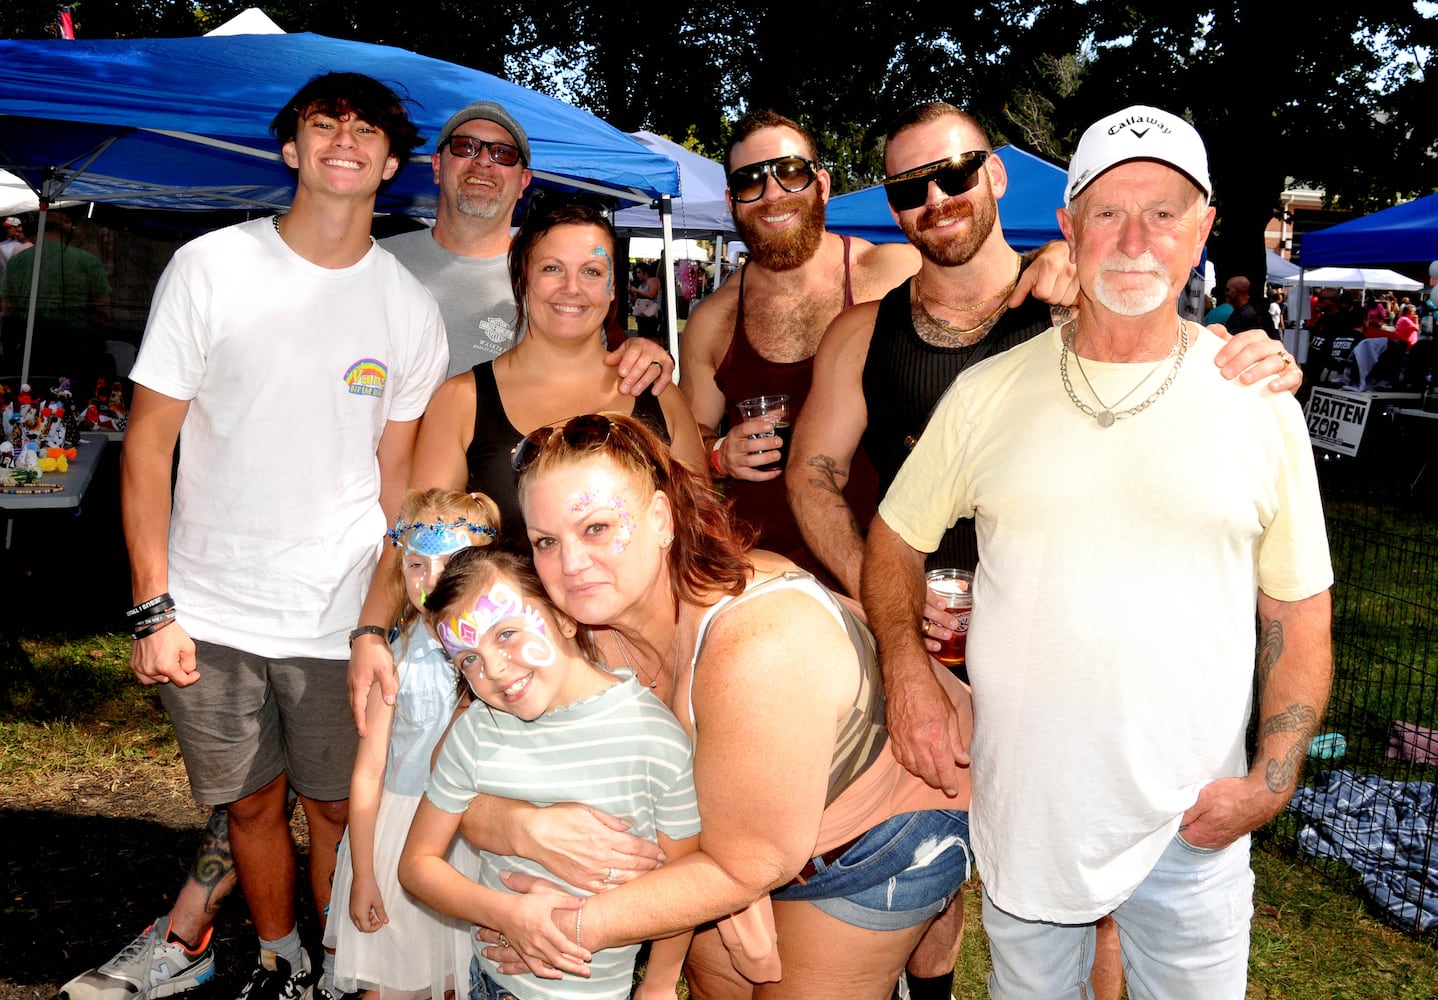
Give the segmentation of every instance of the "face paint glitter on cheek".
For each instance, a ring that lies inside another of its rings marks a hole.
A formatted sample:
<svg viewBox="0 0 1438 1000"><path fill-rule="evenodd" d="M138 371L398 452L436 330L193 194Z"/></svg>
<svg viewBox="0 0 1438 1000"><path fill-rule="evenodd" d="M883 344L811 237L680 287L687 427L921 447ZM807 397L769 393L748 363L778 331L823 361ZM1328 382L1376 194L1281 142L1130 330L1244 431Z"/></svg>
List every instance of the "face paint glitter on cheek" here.
<svg viewBox="0 0 1438 1000"><path fill-rule="evenodd" d="M613 547L615 552L624 552L633 536L634 526L634 519L623 499L617 496L596 491L581 491L570 496L565 503L571 513L580 514L593 505L602 505L612 510L618 522L614 535Z"/></svg>

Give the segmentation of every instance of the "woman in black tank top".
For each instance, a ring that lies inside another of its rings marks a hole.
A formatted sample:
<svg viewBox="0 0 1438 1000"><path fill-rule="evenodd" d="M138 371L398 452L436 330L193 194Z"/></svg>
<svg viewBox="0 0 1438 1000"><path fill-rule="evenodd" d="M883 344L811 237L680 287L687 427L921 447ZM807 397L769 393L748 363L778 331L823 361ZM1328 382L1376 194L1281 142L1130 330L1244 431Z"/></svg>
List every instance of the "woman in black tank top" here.
<svg viewBox="0 0 1438 1000"><path fill-rule="evenodd" d="M552 200L531 210L510 248L510 271L518 312L516 345L495 360L450 378L435 394L422 422L415 448L411 487L439 487L487 493L500 506L502 533L522 541L524 534L509 453L525 434L587 411L618 411L645 421L668 442L675 457L701 471L707 458L692 414L682 395L670 385L657 398L647 393L635 398L620 392L617 371L605 364L605 336L615 295L614 232L606 216L593 204L575 199L554 204Z"/></svg>

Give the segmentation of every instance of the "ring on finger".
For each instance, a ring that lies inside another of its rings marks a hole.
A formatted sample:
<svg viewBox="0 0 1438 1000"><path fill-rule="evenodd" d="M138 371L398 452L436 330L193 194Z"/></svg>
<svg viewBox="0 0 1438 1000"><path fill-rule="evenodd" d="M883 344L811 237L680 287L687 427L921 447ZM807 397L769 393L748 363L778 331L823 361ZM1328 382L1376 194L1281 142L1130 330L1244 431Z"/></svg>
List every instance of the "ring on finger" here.
<svg viewBox="0 0 1438 1000"><path fill-rule="evenodd" d="M925 619L922 624L922 631L925 636L929 635L932 624L931 620Z"/></svg>
<svg viewBox="0 0 1438 1000"><path fill-rule="evenodd" d="M663 367L662 363L656 360L649 363L651 366L655 366L660 367L662 372Z"/></svg>
<svg viewBox="0 0 1438 1000"><path fill-rule="evenodd" d="M509 948L509 943L504 934L500 933L498 935L497 946L504 948Z"/></svg>
<svg viewBox="0 0 1438 1000"><path fill-rule="evenodd" d="M607 885L613 885L617 879L617 870L613 867L609 867L602 881Z"/></svg>

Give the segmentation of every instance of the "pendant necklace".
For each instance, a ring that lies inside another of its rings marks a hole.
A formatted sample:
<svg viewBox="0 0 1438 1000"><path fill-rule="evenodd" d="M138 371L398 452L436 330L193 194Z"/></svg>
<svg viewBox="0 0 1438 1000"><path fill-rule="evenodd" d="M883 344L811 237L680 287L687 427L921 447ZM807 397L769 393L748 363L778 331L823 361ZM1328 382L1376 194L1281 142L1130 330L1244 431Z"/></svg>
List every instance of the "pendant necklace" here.
<svg viewBox="0 0 1438 1000"><path fill-rule="evenodd" d="M616 642L627 667L651 690L656 688L658 684L657 671L651 678L646 678L633 664L628 653L626 645L620 633L616 630L614 634ZM679 638L676 631L674 669L677 677L677 670Z"/></svg>
<svg viewBox="0 0 1438 1000"><path fill-rule="evenodd" d="M1080 375L1089 392L1098 403L1100 409L1096 410L1079 399L1068 374L1068 360L1073 333L1071 324L1069 334L1061 338L1060 373L1063 385L1070 399L1080 411L1094 418L1100 428L1109 428L1118 420L1133 416L1147 408L1168 390L1180 369L1189 343L1186 326L1181 319L1173 348L1162 358L1127 392L1111 404L1105 404L1092 385L1083 368L1080 356L1074 351L1073 356ZM1161 385L1138 405L1115 413L1115 408L1141 388L1172 357L1173 366Z"/></svg>

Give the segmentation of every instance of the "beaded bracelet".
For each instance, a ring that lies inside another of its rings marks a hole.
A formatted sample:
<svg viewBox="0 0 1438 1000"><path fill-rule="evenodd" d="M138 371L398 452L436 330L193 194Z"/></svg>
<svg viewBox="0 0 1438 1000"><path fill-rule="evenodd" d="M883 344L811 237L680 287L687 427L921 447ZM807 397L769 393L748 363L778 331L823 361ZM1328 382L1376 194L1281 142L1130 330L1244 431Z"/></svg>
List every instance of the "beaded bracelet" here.
<svg viewBox="0 0 1438 1000"><path fill-rule="evenodd" d="M127 618L133 618L156 609L173 610L176 604L171 596L166 592L145 601L131 608L125 613Z"/></svg>
<svg viewBox="0 0 1438 1000"><path fill-rule="evenodd" d="M584 906L587 901L587 897L581 902L579 907L576 911L576 925L575 930L576 934L575 941L576 945L582 947L582 918Z"/></svg>

